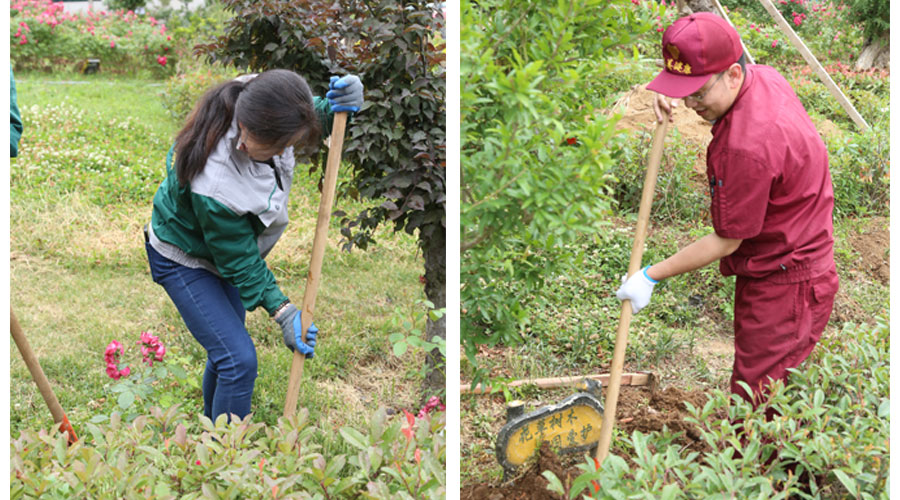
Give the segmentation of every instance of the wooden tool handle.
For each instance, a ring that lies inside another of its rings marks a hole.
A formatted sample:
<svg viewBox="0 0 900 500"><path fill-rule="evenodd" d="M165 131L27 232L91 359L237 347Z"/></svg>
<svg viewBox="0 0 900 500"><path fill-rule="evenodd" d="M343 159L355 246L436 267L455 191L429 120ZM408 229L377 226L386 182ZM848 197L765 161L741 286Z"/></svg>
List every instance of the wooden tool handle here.
<svg viewBox="0 0 900 500"><path fill-rule="evenodd" d="M311 259L302 306L301 322L304 342L306 341L306 331L312 323L316 298L321 276L321 271L327 239L327 234L336 188L337 178L347 120L347 112L338 112L334 116L327 162L314 239ZM292 417L296 412L301 378L305 359L305 355L295 351L293 357L283 416Z"/></svg>
<svg viewBox="0 0 900 500"><path fill-rule="evenodd" d="M78 440L75 433L53 391L48 380L41 367L22 330L12 309L10 307L11 334L28 369L50 411L55 423L60 424L59 431L69 433L68 437L69 445Z"/></svg>
<svg viewBox="0 0 900 500"><path fill-rule="evenodd" d="M605 402L604 414L601 426L601 431L596 454L596 459L601 465L608 454L612 433L614 427L617 403L622 375L629 328L632 315L632 308L629 300L623 300L621 307L620 320L617 332L608 387ZM653 140L639 208L637 226L628 271L628 277L640 271L643 251L651 207L668 124L668 116L664 116L662 123L658 123Z"/></svg>

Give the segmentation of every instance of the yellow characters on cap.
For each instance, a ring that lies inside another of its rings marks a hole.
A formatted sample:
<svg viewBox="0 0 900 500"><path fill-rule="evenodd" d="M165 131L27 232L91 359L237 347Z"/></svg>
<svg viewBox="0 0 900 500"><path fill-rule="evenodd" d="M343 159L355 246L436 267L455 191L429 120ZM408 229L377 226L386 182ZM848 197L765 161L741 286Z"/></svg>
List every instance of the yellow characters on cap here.
<svg viewBox="0 0 900 500"><path fill-rule="evenodd" d="M666 49L672 57L666 61L666 66L669 71L686 75L691 75L691 66L678 60L680 56L680 51L674 44L668 44Z"/></svg>

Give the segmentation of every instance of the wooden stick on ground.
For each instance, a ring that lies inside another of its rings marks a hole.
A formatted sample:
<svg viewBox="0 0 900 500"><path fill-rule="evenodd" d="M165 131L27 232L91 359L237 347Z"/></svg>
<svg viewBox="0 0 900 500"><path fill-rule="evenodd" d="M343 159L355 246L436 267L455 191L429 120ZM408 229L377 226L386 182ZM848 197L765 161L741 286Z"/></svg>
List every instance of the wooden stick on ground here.
<svg viewBox="0 0 900 500"><path fill-rule="evenodd" d="M602 385L607 386L609 382L610 374L594 374L590 375L516 380L505 385L506 387L535 386L542 389L566 387L578 384L585 379L589 379L597 381ZM621 384L634 386L653 385L654 376L649 373L628 373L621 376ZM461 384L460 393L462 395L468 394L479 395L491 394L490 389L482 383L473 388L466 384Z"/></svg>
<svg viewBox="0 0 900 500"><path fill-rule="evenodd" d="M321 276L321 271L327 239L327 234L335 192L347 118L347 112L337 112L334 117L322 191L307 282L302 305L301 323L304 343L306 339L306 331L312 323L317 292ZM293 357L283 416L292 417L296 412L300 385L305 360L305 356L295 350Z"/></svg>

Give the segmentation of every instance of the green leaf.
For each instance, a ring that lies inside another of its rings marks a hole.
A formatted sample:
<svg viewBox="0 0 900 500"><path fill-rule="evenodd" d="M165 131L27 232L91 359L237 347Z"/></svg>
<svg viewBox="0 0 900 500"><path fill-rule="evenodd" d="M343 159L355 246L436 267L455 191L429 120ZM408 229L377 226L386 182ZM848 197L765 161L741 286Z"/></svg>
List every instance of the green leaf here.
<svg viewBox="0 0 900 500"><path fill-rule="evenodd" d="M364 435L359 431L350 427L343 427L339 431L343 438L350 444L362 450L367 450L369 447L368 441Z"/></svg>
<svg viewBox="0 0 900 500"><path fill-rule="evenodd" d="M858 489L855 481L848 476L845 472L839 469L835 469L832 471L839 480L844 486L848 492L854 495L858 493Z"/></svg>
<svg viewBox="0 0 900 500"><path fill-rule="evenodd" d="M118 407L124 410L129 408L134 403L135 399L135 395L132 391L128 391L120 394L117 400Z"/></svg>
<svg viewBox="0 0 900 500"><path fill-rule="evenodd" d="M560 495L564 495L565 491L561 481L553 472L548 470L542 472L542 476L548 480L549 484L547 485L547 489Z"/></svg>
<svg viewBox="0 0 900 500"><path fill-rule="evenodd" d="M402 341L394 344L393 347L393 354L398 357L402 356L406 353L408 346L406 341Z"/></svg>
<svg viewBox="0 0 900 500"><path fill-rule="evenodd" d="M94 423L101 423L105 422L110 419L107 415L101 414L97 414L99 415L94 415L89 421L89 422Z"/></svg>

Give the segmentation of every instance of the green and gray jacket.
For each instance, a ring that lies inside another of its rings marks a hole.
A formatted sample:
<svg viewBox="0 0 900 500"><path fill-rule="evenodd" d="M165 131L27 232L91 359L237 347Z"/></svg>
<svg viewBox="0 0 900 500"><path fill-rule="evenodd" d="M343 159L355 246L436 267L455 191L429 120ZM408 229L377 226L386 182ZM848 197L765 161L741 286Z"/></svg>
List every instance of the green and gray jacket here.
<svg viewBox="0 0 900 500"><path fill-rule="evenodd" d="M273 165L251 160L246 153L237 149L239 134L237 121L233 120L230 128L211 153L202 172L187 185L179 186L175 166L174 144L166 159L167 177L161 184L153 200L152 222L149 226L149 242L153 248L168 259L190 268L203 268L223 278L238 289L244 307L249 311L261 306L271 314L286 298L264 260L288 225L288 200L294 172L294 151L290 146L283 154L272 158ZM332 114L327 99L314 98L325 137L329 134Z"/></svg>

